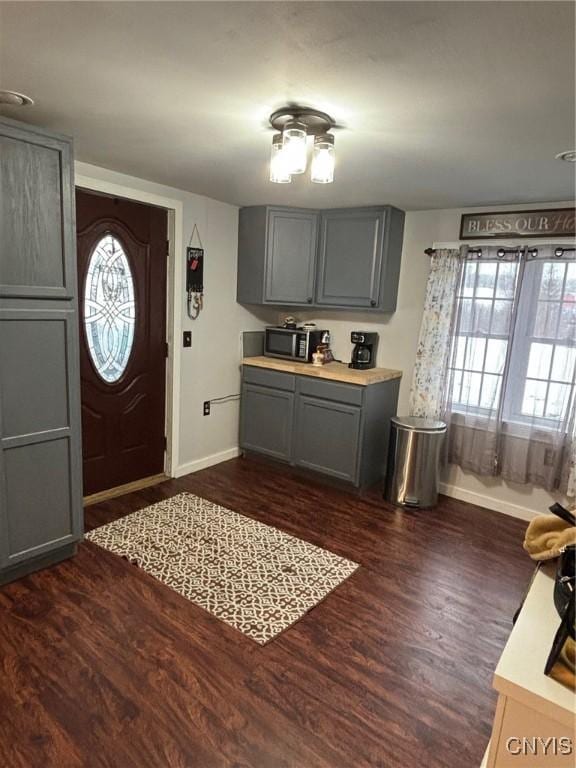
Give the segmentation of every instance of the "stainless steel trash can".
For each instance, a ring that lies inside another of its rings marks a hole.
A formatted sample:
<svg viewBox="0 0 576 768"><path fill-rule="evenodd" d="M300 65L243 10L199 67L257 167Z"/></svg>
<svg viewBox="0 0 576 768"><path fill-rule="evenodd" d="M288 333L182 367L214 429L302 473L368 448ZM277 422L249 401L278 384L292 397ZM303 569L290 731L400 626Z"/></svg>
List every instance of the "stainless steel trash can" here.
<svg viewBox="0 0 576 768"><path fill-rule="evenodd" d="M440 454L446 431L446 424L442 421L413 417L392 417L385 488L385 499L396 505L419 508L433 507L437 503Z"/></svg>

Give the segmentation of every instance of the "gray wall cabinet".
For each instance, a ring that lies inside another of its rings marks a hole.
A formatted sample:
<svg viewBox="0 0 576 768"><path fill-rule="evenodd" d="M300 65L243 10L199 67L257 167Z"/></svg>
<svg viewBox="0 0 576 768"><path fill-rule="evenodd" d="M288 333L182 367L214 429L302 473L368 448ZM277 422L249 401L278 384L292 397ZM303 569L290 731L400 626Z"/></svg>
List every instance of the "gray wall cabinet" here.
<svg viewBox="0 0 576 768"><path fill-rule="evenodd" d="M243 208L240 212L237 299L242 303L327 307L343 309L364 309L385 312L395 311L403 238L404 212L390 206L376 207L314 211L288 208L256 207Z"/></svg>
<svg viewBox="0 0 576 768"><path fill-rule="evenodd" d="M339 307L376 309L389 312L394 311L396 304L402 244L404 213L395 208L366 208L328 211L321 213L319 253L318 258L318 290L316 298L317 305Z"/></svg>
<svg viewBox="0 0 576 768"><path fill-rule="evenodd" d="M264 303L285 304L312 304L314 296L315 268L318 222L317 213L272 209L268 213L268 239L266 251L266 265L265 269L266 281Z"/></svg>
<svg viewBox="0 0 576 768"><path fill-rule="evenodd" d="M242 376L240 435L240 446L243 450L262 454L345 481L357 487L368 487L384 480L391 416L396 414L400 379L363 386L328 381L302 375L296 375L244 365Z"/></svg>
<svg viewBox="0 0 576 768"><path fill-rule="evenodd" d="M0 117L0 584L71 555L82 534L82 505L78 343L78 325L71 141L36 128Z"/></svg>

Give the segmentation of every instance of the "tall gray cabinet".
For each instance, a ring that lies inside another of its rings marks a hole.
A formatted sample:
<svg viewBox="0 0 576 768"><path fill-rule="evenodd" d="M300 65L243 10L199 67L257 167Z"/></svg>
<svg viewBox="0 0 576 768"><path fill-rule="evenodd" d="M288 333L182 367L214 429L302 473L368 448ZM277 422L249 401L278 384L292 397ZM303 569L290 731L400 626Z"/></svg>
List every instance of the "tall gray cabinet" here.
<svg viewBox="0 0 576 768"><path fill-rule="evenodd" d="M82 511L80 397L77 288L73 200L72 147L69 139L4 118L0 118L0 584L72 555L82 534Z"/></svg>

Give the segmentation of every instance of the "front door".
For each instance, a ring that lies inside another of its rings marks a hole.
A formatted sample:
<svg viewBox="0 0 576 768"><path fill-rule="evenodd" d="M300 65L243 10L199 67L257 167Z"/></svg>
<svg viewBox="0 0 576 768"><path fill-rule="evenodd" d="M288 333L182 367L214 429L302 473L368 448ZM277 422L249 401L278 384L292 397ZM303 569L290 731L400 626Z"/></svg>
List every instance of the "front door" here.
<svg viewBox="0 0 576 768"><path fill-rule="evenodd" d="M164 472L165 446L166 303L167 235L167 212L163 209L136 202L76 190L79 293L81 326L80 351L84 494L89 495Z"/></svg>

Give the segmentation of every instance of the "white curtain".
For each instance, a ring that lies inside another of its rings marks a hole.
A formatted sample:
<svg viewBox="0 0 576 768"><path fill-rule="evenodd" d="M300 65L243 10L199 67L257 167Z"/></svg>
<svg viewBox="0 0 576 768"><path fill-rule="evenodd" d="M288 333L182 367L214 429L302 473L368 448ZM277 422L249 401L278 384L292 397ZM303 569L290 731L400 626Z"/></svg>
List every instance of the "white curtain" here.
<svg viewBox="0 0 576 768"><path fill-rule="evenodd" d="M566 495L572 499L576 499L576 419L573 413L573 420L571 437L567 447L568 455L568 459L566 463L566 471L567 477L565 482L566 486Z"/></svg>
<svg viewBox="0 0 576 768"><path fill-rule="evenodd" d="M410 398L410 415L444 420L448 424L447 461L478 475L496 475L512 483L532 484L576 498L576 261L573 250L541 245L510 248L492 245L456 250L438 250L432 259Z"/></svg>
<svg viewBox="0 0 576 768"><path fill-rule="evenodd" d="M439 419L444 415L448 380L448 368L457 291L463 261L459 249L438 249L431 258L431 267L427 287L424 311L417 350L410 399L410 415L427 418Z"/></svg>

